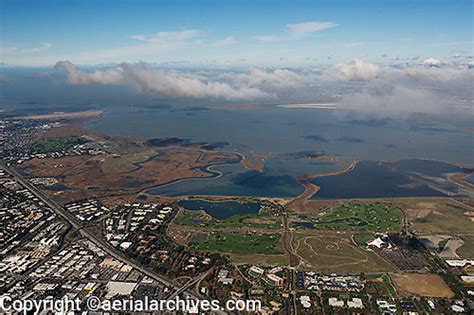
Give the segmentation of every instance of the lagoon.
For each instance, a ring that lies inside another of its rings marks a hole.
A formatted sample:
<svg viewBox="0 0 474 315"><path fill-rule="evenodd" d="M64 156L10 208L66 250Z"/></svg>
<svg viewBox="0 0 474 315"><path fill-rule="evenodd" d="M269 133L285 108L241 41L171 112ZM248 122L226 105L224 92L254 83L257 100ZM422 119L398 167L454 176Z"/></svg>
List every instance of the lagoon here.
<svg viewBox="0 0 474 315"><path fill-rule="evenodd" d="M212 202L196 199L191 200L181 200L178 204L182 207L188 210L195 211L199 210L203 210L214 218L219 220L223 220L235 215L255 214L259 212L261 204L257 203L241 203L236 201L216 202Z"/></svg>
<svg viewBox="0 0 474 315"><path fill-rule="evenodd" d="M457 186L446 179L445 174L462 170L460 168L443 162L422 160L404 160L393 163L385 162L364 161L360 162L352 171L341 175L322 177L313 179L312 183L321 187L320 191L312 199L337 199L360 198L379 198L402 197L436 197L450 195L460 195L464 193Z"/></svg>

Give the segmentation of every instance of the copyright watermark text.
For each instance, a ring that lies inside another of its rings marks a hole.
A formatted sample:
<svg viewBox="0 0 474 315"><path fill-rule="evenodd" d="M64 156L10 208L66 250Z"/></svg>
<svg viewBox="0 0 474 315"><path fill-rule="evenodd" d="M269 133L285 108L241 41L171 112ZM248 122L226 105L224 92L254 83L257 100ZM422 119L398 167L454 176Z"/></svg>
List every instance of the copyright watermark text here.
<svg viewBox="0 0 474 315"><path fill-rule="evenodd" d="M228 300L223 303L217 300L198 300L189 298L183 299L178 296L173 299L153 299L146 297L139 299L128 298L116 299L102 299L96 296L91 296L83 300L78 298L72 299L65 297L62 299L46 299L42 300L24 299L16 299L9 296L2 296L0 299L0 311L21 313L25 314L34 312L47 311L60 313L89 311L124 312L156 312L167 311L172 312L176 311L191 312L230 311L236 311L257 312L261 310L261 301L257 300Z"/></svg>

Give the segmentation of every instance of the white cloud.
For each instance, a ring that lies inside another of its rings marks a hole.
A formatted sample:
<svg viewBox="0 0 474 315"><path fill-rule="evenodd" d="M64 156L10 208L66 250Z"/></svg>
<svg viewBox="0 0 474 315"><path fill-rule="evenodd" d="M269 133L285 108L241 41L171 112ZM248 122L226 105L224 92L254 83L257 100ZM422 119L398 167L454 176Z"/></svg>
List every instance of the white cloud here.
<svg viewBox="0 0 474 315"><path fill-rule="evenodd" d="M187 98L249 101L294 102L338 102L339 106L363 111L392 114L419 112L430 113L459 112L463 110L468 114L473 114L473 96L471 90L474 74L466 65L441 67L407 66L401 68L383 67L357 60L347 63L343 63L324 69L277 69L253 68L245 70L199 71L180 71L167 68L157 68L144 63L132 64L122 64L108 69L87 72L79 70L71 62L58 62L57 67L65 69L67 82L74 84L94 84L127 85L136 87L140 92L171 98Z"/></svg>
<svg viewBox="0 0 474 315"><path fill-rule="evenodd" d="M181 42L190 40L195 39L199 37L205 33L201 30L193 29L186 29L188 30L165 32L160 32L152 34L133 35L129 38L140 41L150 43L158 43L165 44L171 42Z"/></svg>
<svg viewBox="0 0 474 315"><path fill-rule="evenodd" d="M443 64L442 63L439 59L432 58L429 58L422 61L422 64L426 66L438 67Z"/></svg>
<svg viewBox="0 0 474 315"><path fill-rule="evenodd" d="M8 47L2 47L0 51L3 54L31 54L45 51L51 48L52 47L52 43L46 42L41 42L39 46L35 47L26 48Z"/></svg>
<svg viewBox="0 0 474 315"><path fill-rule="evenodd" d="M349 48L350 48L358 47L363 46L367 44L364 42L347 42L349 43L344 43L343 46Z"/></svg>
<svg viewBox="0 0 474 315"><path fill-rule="evenodd" d="M119 84L123 82L123 72L121 68L115 68L104 71L95 70L94 72L84 72L77 69L75 65L68 61L60 61L56 63L55 68L60 68L64 69L67 75L67 81L72 84L105 84L103 85L112 84Z"/></svg>
<svg viewBox="0 0 474 315"><path fill-rule="evenodd" d="M461 66L465 67L469 69L474 69L474 60L470 60L472 61L463 62L462 61Z"/></svg>
<svg viewBox="0 0 474 315"><path fill-rule="evenodd" d="M466 76L471 76L473 75L460 69L451 68L423 67L418 67L409 67L404 69L404 73L410 77L419 80L424 80L445 82L455 80L461 77Z"/></svg>
<svg viewBox="0 0 474 315"><path fill-rule="evenodd" d="M236 72L225 73L220 76L224 79L231 81L238 85L242 85L254 87L271 89L276 88L286 88L298 86L302 86L307 78L293 71L285 69L264 70L256 68L253 68L243 72Z"/></svg>
<svg viewBox="0 0 474 315"><path fill-rule="evenodd" d="M291 36L279 35L258 35L254 37L259 41L264 42L269 42L284 41L293 39L297 39L295 38L291 38Z"/></svg>
<svg viewBox="0 0 474 315"><path fill-rule="evenodd" d="M17 49L16 47L8 46L1 46L0 49L0 54L2 54L2 55L14 53L14 52L18 50Z"/></svg>
<svg viewBox="0 0 474 315"><path fill-rule="evenodd" d="M142 56L151 57L166 52L171 52L192 47L197 47L203 43L201 36L204 32L194 29L169 32L160 32L152 34L131 35L130 38L138 41L140 43L121 47L78 53L74 55L74 59L78 62L86 64L91 63L109 62L111 60L118 60L128 59L137 60L137 56Z"/></svg>
<svg viewBox="0 0 474 315"><path fill-rule="evenodd" d="M379 68L377 76L365 81L363 85L351 85L351 92L343 93L342 97L341 106L368 112L374 112L384 115L419 113L451 113L460 113L464 115L474 115L472 84L474 77L474 73L465 67L451 66L439 67L407 66L400 68Z"/></svg>
<svg viewBox="0 0 474 315"><path fill-rule="evenodd" d="M293 24L286 24L285 34L273 35L259 35L255 37L258 40L264 42L284 41L289 40L296 40L304 38L316 32L333 28L339 26L332 22L326 22L312 21L310 22L299 23Z"/></svg>
<svg viewBox="0 0 474 315"><path fill-rule="evenodd" d="M207 98L225 99L229 100L250 99L255 99L269 96L268 94L258 89L249 87L233 87L227 83L214 81L209 80L199 75L177 71L165 71L158 69L153 69L143 65L134 66L124 65L125 76L133 81L140 90L150 94L156 94L161 96L172 97Z"/></svg>
<svg viewBox="0 0 474 315"><path fill-rule="evenodd" d="M376 78L380 72L380 68L379 66L361 61L362 60L355 59L349 63L343 64L337 64L333 67L335 72L333 75L335 79L340 80L361 80L365 81Z"/></svg>
<svg viewBox="0 0 474 315"><path fill-rule="evenodd" d="M271 98L270 94L256 88L245 86L240 87L231 85L224 82L213 81L203 76L187 72L173 70L155 69L144 63L134 64L128 64L124 63L115 68L103 71L85 72L78 69L71 63L67 61L61 61L56 64L56 68L61 68L65 70L67 77L67 82L74 84L80 84L133 85L139 90L145 93L166 97L179 98L208 98L230 100L249 100L263 98Z"/></svg>
<svg viewBox="0 0 474 315"><path fill-rule="evenodd" d="M403 86L395 86L380 91L368 89L364 91L352 93L342 96L341 106L345 108L384 115L419 113L442 113L453 112L456 108L456 104L451 100L440 96L429 90L424 90Z"/></svg>
<svg viewBox="0 0 474 315"><path fill-rule="evenodd" d="M47 50L52 47L52 43L46 42L42 42L44 43L40 43L40 46L31 48L23 49L18 52L26 54L29 53L34 53L41 52Z"/></svg>
<svg viewBox="0 0 474 315"><path fill-rule="evenodd" d="M292 24L287 24L286 27L288 29L289 33L299 36L307 35L319 31L333 28L339 25L336 24L331 22L320 22L314 21L312 22L308 22Z"/></svg>
<svg viewBox="0 0 474 315"><path fill-rule="evenodd" d="M165 32L160 32L152 34L141 34L128 36L135 41L130 44L118 47L89 51L79 48L72 54L52 54L44 55L40 54L34 55L32 53L46 50L52 46L51 43L42 43L40 46L26 49L19 49L15 47L2 47L0 51L3 55L9 55L5 59L9 64L20 65L44 65L53 64L59 60L71 60L75 63L86 64L95 64L117 62L124 60L139 60L143 59L152 60L157 60L167 54L193 47L200 47L204 42L203 36L205 32L195 29L184 30ZM27 52L32 54L30 56L24 57Z"/></svg>
<svg viewBox="0 0 474 315"><path fill-rule="evenodd" d="M233 37L226 37L224 38L216 41L211 45L215 47L220 47L225 46L232 45L237 43L237 40Z"/></svg>

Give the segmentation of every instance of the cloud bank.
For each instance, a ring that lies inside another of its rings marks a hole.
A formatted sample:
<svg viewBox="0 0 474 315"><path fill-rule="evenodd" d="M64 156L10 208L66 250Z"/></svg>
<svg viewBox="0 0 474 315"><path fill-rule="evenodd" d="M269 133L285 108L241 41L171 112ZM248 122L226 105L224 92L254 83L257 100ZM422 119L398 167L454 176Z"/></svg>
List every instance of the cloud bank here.
<svg viewBox="0 0 474 315"><path fill-rule="evenodd" d="M271 97L269 94L256 88L248 87L235 87L223 82L212 81L206 77L195 74L175 70L155 69L144 63L134 64L128 64L124 63L112 69L100 71L89 72L81 71L69 61L59 61L55 67L64 69L67 75L66 80L72 84L93 84L116 85L134 85L139 91L153 95L175 98L209 98L229 100L251 100Z"/></svg>
<svg viewBox="0 0 474 315"><path fill-rule="evenodd" d="M120 84L123 79L123 72L121 68L117 68L111 69L105 71L101 71L97 70L93 72L84 72L77 69L75 65L68 61L60 61L56 63L55 68L60 68L64 69L67 75L67 82L74 84L96 84L111 85Z"/></svg>
<svg viewBox="0 0 474 315"><path fill-rule="evenodd" d="M66 74L66 81L71 84L120 85L134 86L138 91L152 95L172 98L209 99L230 101L283 103L290 102L335 103L341 108L382 113L447 113L460 112L470 115L474 114L472 84L474 77L473 70L470 64L463 63L452 65L434 62L410 65L387 66L376 65L359 60L354 60L347 63L342 63L321 69L296 69L252 68L244 70L198 70L188 71L160 68L144 63L129 64L125 63L103 70L85 71L79 69L73 64L67 61L57 62L56 67L64 70ZM439 65L433 68L432 63Z"/></svg>
<svg viewBox="0 0 474 315"><path fill-rule="evenodd" d="M429 59L425 59L422 63L424 65L434 67L438 67L443 64L442 63L439 59L431 58L427 58Z"/></svg>
<svg viewBox="0 0 474 315"><path fill-rule="evenodd" d="M356 59L351 62L346 64L337 64L334 68L336 71L335 76L341 80L361 80L365 81L376 78L380 70L379 66L361 61L361 60Z"/></svg>

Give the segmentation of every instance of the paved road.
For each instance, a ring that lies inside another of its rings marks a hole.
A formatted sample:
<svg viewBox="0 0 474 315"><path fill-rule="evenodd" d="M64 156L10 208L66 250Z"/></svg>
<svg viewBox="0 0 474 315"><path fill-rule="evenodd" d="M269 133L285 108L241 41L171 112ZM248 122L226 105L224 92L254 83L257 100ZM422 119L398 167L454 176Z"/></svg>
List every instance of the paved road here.
<svg viewBox="0 0 474 315"><path fill-rule="evenodd" d="M19 173L5 165L3 161L0 161L0 168L2 169L14 177L20 183L29 190L39 199L53 210L56 214L64 219L68 222L75 228L80 231L81 235L86 238L112 257L126 263L149 277L162 284L175 290L174 292L184 293L188 287L179 287L173 283L149 270L142 267L120 253L113 248L102 239L84 228L83 224L73 215L54 201L46 197L35 187L22 177ZM198 299L198 297L189 292L186 293L193 298ZM177 295L172 292L173 297Z"/></svg>
<svg viewBox="0 0 474 315"><path fill-rule="evenodd" d="M182 287L175 291L172 295L167 298L170 299L174 299L174 298L182 293L186 292L189 289L193 288L197 283L201 281L207 276L208 272L206 272L202 274L184 284Z"/></svg>
<svg viewBox="0 0 474 315"><path fill-rule="evenodd" d="M299 266L300 262L300 260L298 256L296 256L292 249L292 247L291 243L292 237L291 233L289 229L289 224L288 219L286 211L283 215L283 223L284 229L282 238L285 252L288 254L289 260L289 267L295 267Z"/></svg>

